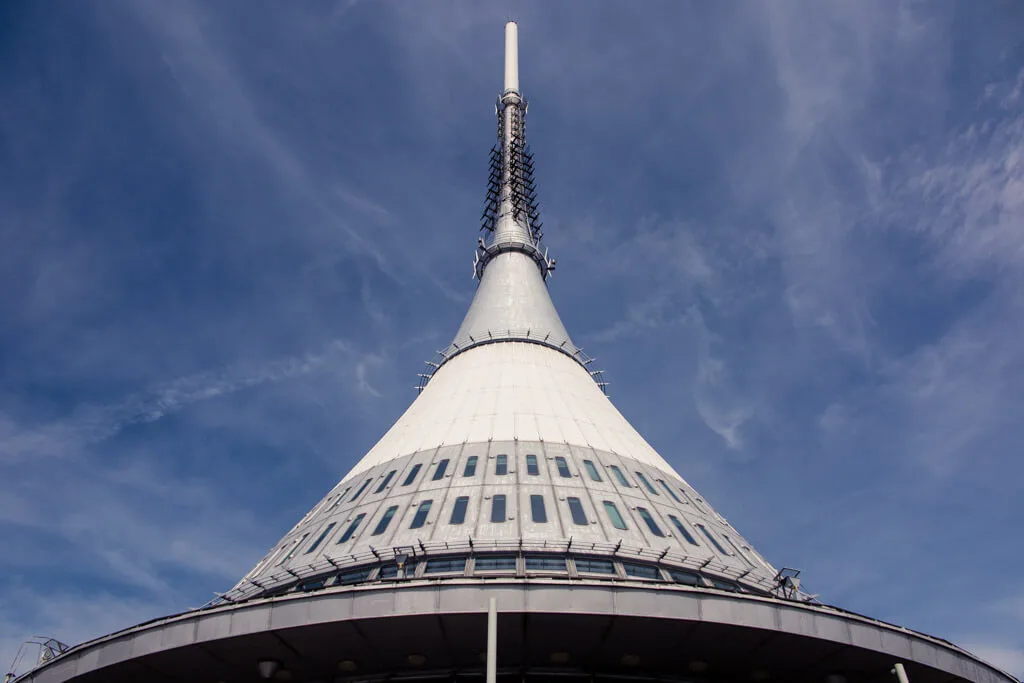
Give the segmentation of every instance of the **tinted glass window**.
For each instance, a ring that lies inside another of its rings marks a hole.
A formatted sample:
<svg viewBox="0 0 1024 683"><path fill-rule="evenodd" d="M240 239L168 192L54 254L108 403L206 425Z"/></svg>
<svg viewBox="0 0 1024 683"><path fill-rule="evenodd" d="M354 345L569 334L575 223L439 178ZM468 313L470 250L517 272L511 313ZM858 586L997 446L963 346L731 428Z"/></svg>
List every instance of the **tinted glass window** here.
<svg viewBox="0 0 1024 683"><path fill-rule="evenodd" d="M490 521L493 522L498 523L506 521L506 496L503 494L493 496L492 501L492 507Z"/></svg>
<svg viewBox="0 0 1024 683"><path fill-rule="evenodd" d="M618 466L614 465L610 465L609 468L613 473L621 486L629 488L631 485L625 477L621 470Z"/></svg>
<svg viewBox="0 0 1024 683"><path fill-rule="evenodd" d="M468 497L457 497L452 510L452 512L449 523L456 525L464 523L468 505Z"/></svg>
<svg viewBox="0 0 1024 683"><path fill-rule="evenodd" d="M333 522L328 525L306 552L306 554L311 553L316 550L323 541L330 533L337 524Z"/></svg>
<svg viewBox="0 0 1024 683"><path fill-rule="evenodd" d="M614 527L621 530L626 530L627 526L625 522L614 503L610 501L602 501L607 514Z"/></svg>
<svg viewBox="0 0 1024 683"><path fill-rule="evenodd" d="M341 585L346 585L363 582L367 580L370 573L370 569L365 569L363 570L355 570L343 573L339 575L336 584Z"/></svg>
<svg viewBox="0 0 1024 683"><path fill-rule="evenodd" d="M465 571L465 558L439 558L426 561L425 574L442 573L461 573Z"/></svg>
<svg viewBox="0 0 1024 683"><path fill-rule="evenodd" d="M279 565L284 563L291 559L296 553L301 545L310 534L306 533L299 539L295 542L290 550L280 562L278 563Z"/></svg>
<svg viewBox="0 0 1024 683"><path fill-rule="evenodd" d="M675 582L688 585L698 585L701 583L698 575L689 572L678 570L669 570L670 575Z"/></svg>
<svg viewBox="0 0 1024 683"><path fill-rule="evenodd" d="M333 509L337 507L344 499L347 494L351 489L351 487L347 487L336 499L329 509Z"/></svg>
<svg viewBox="0 0 1024 683"><path fill-rule="evenodd" d="M478 456L470 456L467 460L464 468L463 477L470 477L475 476L475 473L478 460Z"/></svg>
<svg viewBox="0 0 1024 683"><path fill-rule="evenodd" d="M675 492L663 479L659 479L658 481L661 485L677 503L682 503L679 497Z"/></svg>
<svg viewBox="0 0 1024 683"><path fill-rule="evenodd" d="M507 461L507 454L500 454L496 456L495 474L500 476L502 475L506 475L508 470Z"/></svg>
<svg viewBox="0 0 1024 683"><path fill-rule="evenodd" d="M537 456L533 454L529 454L526 456L527 470L527 474L531 476L535 476L539 475L539 470Z"/></svg>
<svg viewBox="0 0 1024 683"><path fill-rule="evenodd" d="M579 498L575 497L569 497L567 499L573 523L577 525L586 525L588 522L584 509Z"/></svg>
<svg viewBox="0 0 1024 683"><path fill-rule="evenodd" d="M647 509L640 507L636 509L650 530L652 534L659 537L663 537L664 533L657 524L653 517Z"/></svg>
<svg viewBox="0 0 1024 683"><path fill-rule="evenodd" d="M368 479L362 484L353 496L351 500L354 501L360 497L364 490L368 487L372 480Z"/></svg>
<svg viewBox="0 0 1024 683"><path fill-rule="evenodd" d="M516 558L513 556L485 556L476 558L475 563L475 570L480 571L514 571L516 568Z"/></svg>
<svg viewBox="0 0 1024 683"><path fill-rule="evenodd" d="M725 555L729 554L721 545L712 533L702 524L698 524L697 526L701 531L704 535L721 554Z"/></svg>
<svg viewBox="0 0 1024 683"><path fill-rule="evenodd" d="M584 460L584 464L590 478L594 481L599 482L603 481L593 461L589 460Z"/></svg>
<svg viewBox="0 0 1024 683"><path fill-rule="evenodd" d="M398 577L398 568L397 564L389 564L381 567L379 578L386 579ZM416 566L415 562L406 562L404 569L404 576L408 577L412 577L415 571Z"/></svg>
<svg viewBox="0 0 1024 683"><path fill-rule="evenodd" d="M443 459L438 462L435 472L431 480L439 480L444 477L446 469L449 463L449 459Z"/></svg>
<svg viewBox="0 0 1024 683"><path fill-rule="evenodd" d="M395 474L397 470L391 470L387 474L375 491L375 493L379 493L383 491L388 485Z"/></svg>
<svg viewBox="0 0 1024 683"><path fill-rule="evenodd" d="M547 521L544 499L542 495L530 495L531 511L531 518L534 523L546 523Z"/></svg>
<svg viewBox="0 0 1024 683"><path fill-rule="evenodd" d="M589 573L614 575L615 571L613 561L593 558L576 558L575 563L577 571L581 573Z"/></svg>
<svg viewBox="0 0 1024 683"><path fill-rule="evenodd" d="M398 506L390 506L385 512L383 516L382 516L372 534L373 535L380 535L385 531L398 508Z"/></svg>
<svg viewBox="0 0 1024 683"><path fill-rule="evenodd" d="M338 544L346 542L351 538L358 528L361 522L366 517L365 513L361 513L351 522L337 542Z"/></svg>
<svg viewBox="0 0 1024 683"><path fill-rule="evenodd" d="M735 551L735 555L739 556L742 559L749 564L751 564L749 560L746 556L733 541L728 535L723 534L723 536L732 549Z"/></svg>
<svg viewBox="0 0 1024 683"><path fill-rule="evenodd" d="M696 546L698 543L683 523L683 522L673 515L669 515L670 520L678 531L688 543Z"/></svg>
<svg viewBox="0 0 1024 683"><path fill-rule="evenodd" d="M656 495L660 495L658 492L651 484L644 474L636 470L635 474L638 479L651 494Z"/></svg>
<svg viewBox="0 0 1024 683"><path fill-rule="evenodd" d="M558 471L559 475L564 478L570 478L571 474L566 459L560 456L555 458L556 464Z"/></svg>
<svg viewBox="0 0 1024 683"><path fill-rule="evenodd" d="M661 579L660 573L655 566L645 565L629 563L623 563L623 568L628 576L647 579Z"/></svg>
<svg viewBox="0 0 1024 683"><path fill-rule="evenodd" d="M418 473L422 467L422 463L416 463L410 471L404 481L403 480L402 486L407 486L411 484L415 480Z"/></svg>
<svg viewBox="0 0 1024 683"><path fill-rule="evenodd" d="M420 503L416 513L409 528L413 529L422 527L425 523L431 507L432 505L432 500L427 500Z"/></svg>
<svg viewBox="0 0 1024 683"><path fill-rule="evenodd" d="M543 556L531 556L527 555L525 559L526 569L536 571L566 571L566 563L565 558L561 557Z"/></svg>

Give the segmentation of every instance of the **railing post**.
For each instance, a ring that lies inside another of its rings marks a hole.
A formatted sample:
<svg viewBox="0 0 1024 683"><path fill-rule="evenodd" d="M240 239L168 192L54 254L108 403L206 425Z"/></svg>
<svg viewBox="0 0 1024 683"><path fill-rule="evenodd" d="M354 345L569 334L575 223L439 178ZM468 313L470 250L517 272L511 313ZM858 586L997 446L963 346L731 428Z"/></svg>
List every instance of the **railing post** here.
<svg viewBox="0 0 1024 683"><path fill-rule="evenodd" d="M496 683L496 664L497 642L497 622L496 599L490 597L488 610L487 629L487 642L486 683Z"/></svg>
<svg viewBox="0 0 1024 683"><path fill-rule="evenodd" d="M893 668L892 671L896 676L899 682L900 683L910 683L904 667L902 663L896 663Z"/></svg>

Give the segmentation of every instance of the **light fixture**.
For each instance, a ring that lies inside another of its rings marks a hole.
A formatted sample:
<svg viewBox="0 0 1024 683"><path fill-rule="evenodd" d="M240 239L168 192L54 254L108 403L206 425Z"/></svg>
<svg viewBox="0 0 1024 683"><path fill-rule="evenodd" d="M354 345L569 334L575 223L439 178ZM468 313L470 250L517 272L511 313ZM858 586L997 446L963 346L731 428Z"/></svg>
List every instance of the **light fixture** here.
<svg viewBox="0 0 1024 683"><path fill-rule="evenodd" d="M569 653L565 652L552 652L549 657L551 662L558 664L564 664L568 662L570 658Z"/></svg>
<svg viewBox="0 0 1024 683"><path fill-rule="evenodd" d="M261 660L257 662L260 678L265 679L269 679L273 678L276 672L280 669L281 665L279 661L266 659L268 660Z"/></svg>
<svg viewBox="0 0 1024 683"><path fill-rule="evenodd" d="M639 665L640 661L640 656L633 654L626 654L621 657L620 662L623 666L631 667L635 667Z"/></svg>
<svg viewBox="0 0 1024 683"><path fill-rule="evenodd" d="M357 663L353 660L349 659L345 659L338 662L338 668L343 671L350 672L355 671L358 667Z"/></svg>
<svg viewBox="0 0 1024 683"><path fill-rule="evenodd" d="M425 655L417 653L412 653L407 656L407 660L410 665L415 666L421 666L426 663L427 659Z"/></svg>

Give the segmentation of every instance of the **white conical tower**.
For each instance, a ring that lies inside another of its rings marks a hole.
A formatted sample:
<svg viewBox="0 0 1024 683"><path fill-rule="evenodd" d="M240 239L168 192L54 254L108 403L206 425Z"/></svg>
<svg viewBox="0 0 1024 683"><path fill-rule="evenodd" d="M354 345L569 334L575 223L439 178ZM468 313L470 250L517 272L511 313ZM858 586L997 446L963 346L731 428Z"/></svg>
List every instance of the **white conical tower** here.
<svg viewBox="0 0 1024 683"><path fill-rule="evenodd" d="M485 553L535 553L534 566L557 570L644 576L674 570L680 579L766 593L774 588L776 572L636 431L607 398L588 358L573 344L550 299L545 280L555 265L543 248L533 180L533 158L525 142L526 103L520 91L516 23L506 24L505 86L497 104L498 142L491 154L491 176L473 274L480 279L475 298L451 345L427 368L418 398L356 466L302 519L226 597L236 600L279 591L352 567L351 582L375 579L398 568L381 564L397 556L415 558L418 566L402 567L404 576L475 571Z"/></svg>

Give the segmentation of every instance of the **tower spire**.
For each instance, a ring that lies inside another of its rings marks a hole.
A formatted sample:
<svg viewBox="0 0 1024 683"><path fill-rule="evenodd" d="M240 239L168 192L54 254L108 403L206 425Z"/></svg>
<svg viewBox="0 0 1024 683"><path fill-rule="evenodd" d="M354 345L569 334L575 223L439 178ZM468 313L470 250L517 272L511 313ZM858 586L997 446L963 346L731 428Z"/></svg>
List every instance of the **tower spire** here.
<svg viewBox="0 0 1024 683"><path fill-rule="evenodd" d="M518 36L518 27L515 21L508 21L505 26L505 69L504 92L519 92Z"/></svg>

